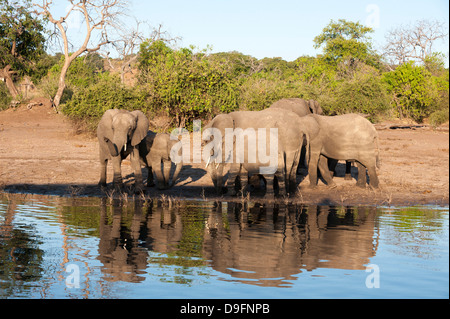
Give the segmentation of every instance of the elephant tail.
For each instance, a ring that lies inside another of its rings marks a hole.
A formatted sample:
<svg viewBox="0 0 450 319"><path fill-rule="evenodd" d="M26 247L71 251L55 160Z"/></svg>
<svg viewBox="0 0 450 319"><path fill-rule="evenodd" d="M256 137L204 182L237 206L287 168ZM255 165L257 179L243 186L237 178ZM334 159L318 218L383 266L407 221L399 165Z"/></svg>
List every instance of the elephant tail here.
<svg viewBox="0 0 450 319"><path fill-rule="evenodd" d="M174 186L178 177L179 174L182 168L183 164L184 163L180 162L176 164L176 168L173 175L172 180L170 184L170 187Z"/></svg>

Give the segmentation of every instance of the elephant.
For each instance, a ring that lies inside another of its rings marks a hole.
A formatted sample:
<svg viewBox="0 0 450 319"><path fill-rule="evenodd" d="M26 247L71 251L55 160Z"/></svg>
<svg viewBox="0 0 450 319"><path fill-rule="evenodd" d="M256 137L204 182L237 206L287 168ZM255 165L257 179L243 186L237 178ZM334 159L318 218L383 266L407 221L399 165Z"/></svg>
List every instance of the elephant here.
<svg viewBox="0 0 450 319"><path fill-rule="evenodd" d="M304 125L299 125L300 117L291 111L281 112L275 109L270 108L260 111L238 111L227 114L218 114L204 129L215 128L216 132L220 132L218 144L220 148L217 154L210 154L207 166L217 192L221 194L223 185L223 169L226 162L231 162L227 182L228 194L235 195L234 189L236 176L241 176L241 186L245 189L248 174L260 174L266 178L266 197L270 198L274 196L273 181L274 176L278 178L279 194L284 196L286 189L291 192L296 186L296 169L300 156L300 152L304 139L308 138L303 130ZM249 160L251 154L259 154L259 148L263 149L263 154L267 155L267 148L277 142L277 153L272 155L276 160L277 166L275 170L270 172L260 170L267 165L267 161L261 161L260 157L253 161ZM238 148L246 144L244 151L244 161L229 161ZM226 136L227 130L237 134L230 139L233 143L233 149L227 152L226 143L228 137ZM277 140L271 135L270 143L267 143L267 129L275 129L277 133ZM257 130L253 136L259 138L251 140L252 130ZM220 161L216 160L222 150L222 157ZM206 140L210 135L204 134L202 139ZM248 142L244 143L244 135L248 137ZM263 131L265 135L260 137L259 131ZM216 162L208 165L214 157ZM314 119L307 120L316 123ZM239 146L237 140L241 141ZM261 138L266 138L265 142Z"/></svg>
<svg viewBox="0 0 450 319"><path fill-rule="evenodd" d="M309 114L315 114L322 115L323 111L318 102L312 99L308 101L300 98L284 98L273 103L269 108L274 108L292 111L299 116L305 116Z"/></svg>
<svg viewBox="0 0 450 319"><path fill-rule="evenodd" d="M374 188L379 187L379 181L377 176L376 169L380 164L379 154L378 135L375 128L368 120L361 116L356 114L347 114L329 117L312 114L307 116L316 120L319 127L319 133L310 139L309 144L309 160L308 171L310 182L310 187L317 187L317 168L319 168L320 172L328 185L335 188L335 184L332 178L327 163L327 159L351 161L356 161L358 168L358 177L357 186L365 188L367 179L366 174L366 168L370 179L369 185Z"/></svg>
<svg viewBox="0 0 450 319"><path fill-rule="evenodd" d="M273 103L269 108L273 108L277 109L288 110L293 112L301 117L311 114L315 114L322 115L323 111L318 102L314 100L310 99L309 101L299 98L283 98ZM299 164L297 170L297 174L300 174L300 167L306 167L305 162L305 149L303 146L301 153Z"/></svg>
<svg viewBox="0 0 450 319"><path fill-rule="evenodd" d="M135 178L135 190L138 192L143 190L143 181L139 155L139 145L142 141L146 137L149 125L149 121L142 111L136 110L131 112L126 110L114 109L110 109L104 113L97 127L97 135L99 143L100 173L100 177L99 186L106 186L107 168L108 159L112 161L114 173L113 183L116 188L122 188L122 183L121 162L129 155Z"/></svg>
<svg viewBox="0 0 450 319"><path fill-rule="evenodd" d="M176 167L170 183L171 158L170 156L172 147L180 141L176 140L172 140L169 133L156 133L149 130L146 137L139 145L139 152L142 163L148 168L147 188L155 185L153 181L153 170L156 176L158 189L166 189L173 186L175 183L183 165L181 162L176 163Z"/></svg>

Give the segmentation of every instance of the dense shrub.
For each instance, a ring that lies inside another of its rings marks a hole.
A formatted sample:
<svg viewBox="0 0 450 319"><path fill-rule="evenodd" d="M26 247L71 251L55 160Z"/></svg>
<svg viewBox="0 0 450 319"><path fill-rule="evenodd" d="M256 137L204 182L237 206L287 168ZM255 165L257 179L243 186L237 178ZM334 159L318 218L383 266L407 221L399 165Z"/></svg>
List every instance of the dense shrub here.
<svg viewBox="0 0 450 319"><path fill-rule="evenodd" d="M368 115L371 120L375 120L377 116L383 114L389 107L389 99L386 91L386 87L381 77L375 74L375 72L368 73L356 73L352 78L337 82L335 89L330 92L329 102L322 103L322 107L327 115L332 115L350 113L360 113Z"/></svg>
<svg viewBox="0 0 450 319"><path fill-rule="evenodd" d="M131 110L139 109L145 111L147 110L145 100L146 96L145 92L138 87L127 87L121 83L120 78L116 75L112 75L108 73L105 73L95 76L95 83L86 87L79 88L74 93L70 100L62 106L62 112L72 118L78 120L84 120L88 126L89 129L94 130L100 118L106 110L116 108Z"/></svg>
<svg viewBox="0 0 450 319"><path fill-rule="evenodd" d="M430 72L424 66L417 66L411 61L398 66L395 70L384 74L384 79L387 84L387 89L396 105L397 110L399 117L407 117L420 122L433 111L432 105L435 103L438 97L438 88Z"/></svg>
<svg viewBox="0 0 450 319"><path fill-rule="evenodd" d="M4 110L8 108L9 108L11 100L12 100L11 96L10 96L6 87L6 86L3 81L0 81L0 110Z"/></svg>
<svg viewBox="0 0 450 319"><path fill-rule="evenodd" d="M169 47L163 41L154 41L141 44L139 63L140 75L140 84L145 87L148 92L147 102L151 110L157 114L163 112L167 115L176 119L176 126L183 126L188 125L196 118L204 118L220 112L229 112L238 108L238 83L230 71L229 66L221 59L209 57L205 51L194 53L194 48L183 48L176 50Z"/></svg>

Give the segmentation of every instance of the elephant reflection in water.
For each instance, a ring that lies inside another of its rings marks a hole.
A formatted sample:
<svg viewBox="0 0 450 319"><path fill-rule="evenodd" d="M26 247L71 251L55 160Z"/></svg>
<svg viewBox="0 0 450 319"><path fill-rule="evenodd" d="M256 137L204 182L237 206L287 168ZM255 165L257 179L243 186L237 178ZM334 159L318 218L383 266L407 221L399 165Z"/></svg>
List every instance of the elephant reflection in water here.
<svg viewBox="0 0 450 319"><path fill-rule="evenodd" d="M102 271L110 275L106 277L107 280L114 281L141 282L145 279L142 275L147 266L147 261L148 253L146 249L139 246L139 241L145 217L142 212L142 203L137 200L133 210L126 210L119 201L110 206L106 206L105 200L101 205L100 224L99 231L100 235L99 248L99 259L103 264ZM129 230L123 227L124 223L129 224ZM107 207L111 209L108 213Z"/></svg>
<svg viewBox="0 0 450 319"><path fill-rule="evenodd" d="M285 286L304 270L310 271L317 268L364 269L370 258L374 256L377 248L373 241L374 236L376 208L338 209L322 206L263 206L256 204L252 207L235 203L218 203L213 211L206 212L204 207L191 206L172 208L160 202L145 205L137 200L135 207L116 205L110 206L102 205L100 228L99 258L103 265L103 271L111 281L119 280L137 282L144 280L147 268L153 257L149 256L148 251L165 254L163 259L157 257L157 264L174 265L184 264L183 271L192 278L189 267L207 265L218 271L252 284L271 286ZM163 278L164 281L176 280L183 274L177 273L177 278ZM192 256L202 257L193 261ZM170 254L174 254L178 258L170 258Z"/></svg>
<svg viewBox="0 0 450 319"><path fill-rule="evenodd" d="M369 213L362 208L355 213L351 210L346 211L343 217L336 209L315 206L305 207L265 207L257 205L249 210L242 210L240 204L228 203L226 217L222 211L222 206L218 205L216 213L210 214L208 221L208 231L205 235L203 250L204 258L211 260L211 264L214 269L242 280L248 279L247 283L268 286L287 286L289 282L296 279L295 275L301 273L302 269L309 271L318 268L365 269L370 257L374 256L376 248L373 244L375 209L369 209Z"/></svg>
<svg viewBox="0 0 450 319"><path fill-rule="evenodd" d="M121 200L116 200L113 205L107 206L104 199L101 206L100 223L99 259L103 264L102 271L110 276L105 279L113 281L139 282L144 280L149 260L149 250L161 253L169 253L175 250L182 238L182 230L181 215L174 209L167 205L162 205L159 201L155 203L151 202L146 206L143 201L136 200L134 206L122 205Z"/></svg>

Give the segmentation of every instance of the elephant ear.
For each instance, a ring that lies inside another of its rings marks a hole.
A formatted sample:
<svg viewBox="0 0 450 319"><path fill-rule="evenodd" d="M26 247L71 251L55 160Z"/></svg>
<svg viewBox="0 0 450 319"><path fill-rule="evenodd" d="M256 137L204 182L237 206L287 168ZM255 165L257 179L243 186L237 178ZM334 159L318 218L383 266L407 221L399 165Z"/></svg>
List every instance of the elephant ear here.
<svg viewBox="0 0 450 319"><path fill-rule="evenodd" d="M102 117L98 125L97 130L97 135L99 139L106 138L111 141L113 138L112 122L113 118L119 111L118 109L110 109L105 112Z"/></svg>
<svg viewBox="0 0 450 319"><path fill-rule="evenodd" d="M138 110L134 111L130 113L135 116L136 120L136 128L131 139L131 142L132 146L136 146L138 144L146 137L149 127L149 122L147 118L143 112Z"/></svg>
<svg viewBox="0 0 450 319"><path fill-rule="evenodd" d="M307 104L309 109L312 114L316 114L317 112L315 106L315 101L311 99L312 100L307 101Z"/></svg>

